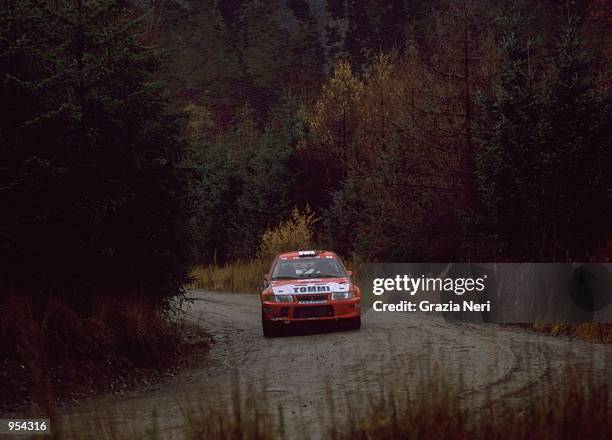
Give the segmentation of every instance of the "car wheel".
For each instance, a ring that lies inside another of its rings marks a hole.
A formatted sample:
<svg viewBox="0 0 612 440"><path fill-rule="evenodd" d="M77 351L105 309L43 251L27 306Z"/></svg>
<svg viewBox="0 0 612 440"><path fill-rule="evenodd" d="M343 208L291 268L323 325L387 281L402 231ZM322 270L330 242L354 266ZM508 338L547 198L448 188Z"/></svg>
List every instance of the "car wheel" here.
<svg viewBox="0 0 612 440"><path fill-rule="evenodd" d="M277 334L277 329L275 324L269 320L264 317L262 311L262 328L264 337L268 338L275 337Z"/></svg>
<svg viewBox="0 0 612 440"><path fill-rule="evenodd" d="M358 317L346 319L346 328L350 330L355 330L360 329L361 325L361 318L359 315Z"/></svg>

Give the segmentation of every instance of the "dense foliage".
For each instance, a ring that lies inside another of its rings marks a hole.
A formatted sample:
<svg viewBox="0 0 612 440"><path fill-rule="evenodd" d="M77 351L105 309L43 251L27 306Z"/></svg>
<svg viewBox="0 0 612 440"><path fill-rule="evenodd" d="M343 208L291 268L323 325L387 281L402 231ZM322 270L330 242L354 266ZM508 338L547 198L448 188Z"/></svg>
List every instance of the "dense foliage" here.
<svg viewBox="0 0 612 440"><path fill-rule="evenodd" d="M0 275L0 387L8 400L41 394L47 399L54 384L82 383L82 371L90 371L97 384L108 368L134 371L134 364L163 364L181 349L179 328L163 313L186 284L193 263L218 263L198 270L212 288L252 291L270 254L299 243L322 245L359 260L610 260L612 251L612 84L610 80L612 9L610 1L496 0L222 0L10 0L0 6Z"/></svg>
<svg viewBox="0 0 612 440"><path fill-rule="evenodd" d="M265 231L286 221L294 208L310 206L321 221L316 223L318 241L347 255L353 253L372 259L580 259L601 254L610 235L611 216L609 34L612 12L604 1L554 3L546 0L481 0L420 2L406 1L190 1L144 2L19 0L2 5L0 45L2 163L0 167L0 194L4 206L0 246L2 291L27 291L81 295L85 292L140 292L160 299L178 292L196 250L200 261L219 262L254 256ZM169 84L171 101L166 103L161 77Z"/></svg>
<svg viewBox="0 0 612 440"><path fill-rule="evenodd" d="M169 13L176 22L215 28L207 48L224 47L224 63L204 65L220 80L205 85L190 82L190 95L176 94L178 104L201 108L193 135L202 160L204 194L202 260L219 262L253 256L263 231L287 219L293 207L311 206L322 220L317 224L320 243L344 254L374 259L481 259L488 260L604 258L611 233L610 146L605 134L610 132L609 29L612 13L605 1L557 2L542 0L467 0L463 2L362 1L262 2L252 0L216 5L199 3L201 10ZM192 73L203 71L180 53L165 67L170 76L190 65ZM228 87L227 93L213 94L217 87ZM195 26L184 34L200 35ZM274 4L263 19L262 8Z"/></svg>
<svg viewBox="0 0 612 440"><path fill-rule="evenodd" d="M519 41L519 36L512 32L504 36L503 44L507 57L492 98L484 110L488 117L481 134L482 147L479 151L479 174L490 230L517 257L545 260L584 255L585 250L592 249L609 235L612 204L611 196L612 130L612 98L608 84L598 84L597 73L590 69L594 62L580 37L575 19L571 17L563 26L551 53L542 59L543 65L530 65L530 58L541 48L535 47L530 54L525 49L531 43ZM547 248L531 248L534 243L547 243Z"/></svg>
<svg viewBox="0 0 612 440"><path fill-rule="evenodd" d="M176 294L184 283L193 257L194 212L196 208L196 173L185 165L190 155L188 145L180 139L181 122L178 116L167 111L163 88L152 76L160 58L150 46L140 20L123 3L109 0L65 1L22 0L3 3L0 12L0 99L3 103L0 120L1 157L0 176L0 197L3 209L0 231L0 295L13 293L43 298L52 294L72 298L72 303L86 307L89 294L104 295L124 294L145 296L155 302Z"/></svg>

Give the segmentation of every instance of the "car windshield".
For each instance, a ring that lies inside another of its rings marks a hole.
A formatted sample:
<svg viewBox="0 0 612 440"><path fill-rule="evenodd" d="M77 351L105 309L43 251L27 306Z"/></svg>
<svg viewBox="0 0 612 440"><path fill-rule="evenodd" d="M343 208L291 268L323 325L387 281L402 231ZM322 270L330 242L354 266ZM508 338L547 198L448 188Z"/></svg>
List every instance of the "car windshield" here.
<svg viewBox="0 0 612 440"><path fill-rule="evenodd" d="M276 280L281 279L294 279L317 278L343 278L348 276L339 261L335 258L330 258L325 257L321 258L279 259L276 264L272 272L272 279Z"/></svg>

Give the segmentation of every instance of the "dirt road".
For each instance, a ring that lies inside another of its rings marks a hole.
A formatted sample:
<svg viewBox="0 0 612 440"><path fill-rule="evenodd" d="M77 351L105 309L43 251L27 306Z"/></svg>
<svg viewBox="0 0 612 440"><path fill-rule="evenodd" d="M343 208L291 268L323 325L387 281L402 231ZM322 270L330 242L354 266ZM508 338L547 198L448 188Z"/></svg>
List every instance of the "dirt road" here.
<svg viewBox="0 0 612 440"><path fill-rule="evenodd" d="M273 408L282 407L287 432L307 432L310 438L325 437L327 422L319 415L328 413L331 404L337 417L345 417L348 398L353 406L365 405L364 393L380 390L381 385L392 387L398 378L409 379L437 364L447 378L462 383L461 395L475 405L481 405L485 395L490 394L494 400L514 401L518 403L529 394L536 382L558 378L569 364L595 376L603 376L612 385L612 346L575 341L492 325L451 323L433 315L365 312L361 330L297 335L265 340L261 333L259 300L256 295L213 293L194 290L190 296L194 301L186 306L189 319L205 328L215 338L207 360L201 368L186 372L167 383L131 394L125 398L110 397L83 404L69 411L72 424L87 423L101 407L110 409L119 425L124 421L151 426L152 414L157 413L159 426L165 437L174 438L183 422L182 410L177 398L197 400L214 398L215 393L231 395L232 383L239 381L242 390L251 385L259 391L258 398L267 400Z"/></svg>

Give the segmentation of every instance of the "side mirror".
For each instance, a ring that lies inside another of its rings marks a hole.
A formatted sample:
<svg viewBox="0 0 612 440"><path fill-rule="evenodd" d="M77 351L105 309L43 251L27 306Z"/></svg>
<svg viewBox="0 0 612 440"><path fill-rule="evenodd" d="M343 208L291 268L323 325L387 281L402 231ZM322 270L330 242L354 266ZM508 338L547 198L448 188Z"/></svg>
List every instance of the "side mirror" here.
<svg viewBox="0 0 612 440"><path fill-rule="evenodd" d="M347 273L350 278L353 274L353 271L349 270L347 270Z"/></svg>
<svg viewBox="0 0 612 440"><path fill-rule="evenodd" d="M261 290L263 291L264 290L269 286L270 282L270 276L269 274L265 274L263 278L263 282L261 286Z"/></svg>

